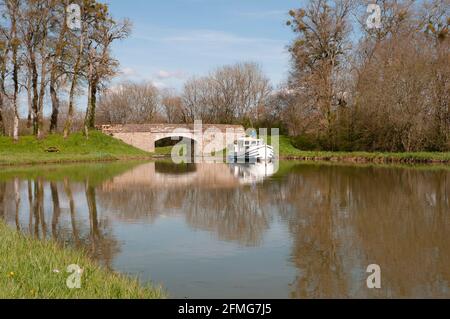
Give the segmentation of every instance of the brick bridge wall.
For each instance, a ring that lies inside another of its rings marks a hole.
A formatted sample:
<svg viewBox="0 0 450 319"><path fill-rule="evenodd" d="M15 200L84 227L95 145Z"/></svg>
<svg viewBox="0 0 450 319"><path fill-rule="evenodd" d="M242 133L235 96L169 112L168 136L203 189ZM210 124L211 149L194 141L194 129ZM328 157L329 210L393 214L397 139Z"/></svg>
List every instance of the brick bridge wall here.
<svg viewBox="0 0 450 319"><path fill-rule="evenodd" d="M166 138L177 137L187 138L196 142L202 154L220 151L226 148L228 144L232 143L239 138L245 136L245 130L243 126L235 125L183 125L161 124L130 124L126 125L104 125L100 127L102 132L135 147L148 152L155 152L155 142ZM227 141L225 135L226 131L235 133Z"/></svg>

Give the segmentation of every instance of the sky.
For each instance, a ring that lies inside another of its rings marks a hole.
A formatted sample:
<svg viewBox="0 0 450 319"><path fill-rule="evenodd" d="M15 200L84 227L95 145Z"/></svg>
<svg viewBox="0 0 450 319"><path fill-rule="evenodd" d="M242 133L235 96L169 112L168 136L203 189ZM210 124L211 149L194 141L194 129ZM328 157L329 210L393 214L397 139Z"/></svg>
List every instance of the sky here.
<svg viewBox="0 0 450 319"><path fill-rule="evenodd" d="M104 0L109 5L111 13L115 19L129 18L133 23L133 31L130 37L113 45L114 56L121 62L121 74L117 81L152 81L158 88L172 88L181 90L185 81L192 77L205 75L221 66L238 62L257 62L275 87L287 78L289 59L287 48L294 35L286 25L289 9L301 7L303 0L133 0Z"/></svg>

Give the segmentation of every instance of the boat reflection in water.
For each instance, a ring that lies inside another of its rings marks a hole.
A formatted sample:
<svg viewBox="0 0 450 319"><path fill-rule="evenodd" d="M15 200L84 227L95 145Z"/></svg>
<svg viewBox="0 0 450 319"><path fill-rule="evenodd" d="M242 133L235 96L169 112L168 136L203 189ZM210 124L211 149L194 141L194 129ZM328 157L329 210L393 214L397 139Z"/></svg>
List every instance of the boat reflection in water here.
<svg viewBox="0 0 450 319"><path fill-rule="evenodd" d="M272 162L268 163L269 162L259 162L252 164L230 164L231 171L235 177L239 179L239 183L242 185L259 183L272 176L276 173L277 168L276 164Z"/></svg>

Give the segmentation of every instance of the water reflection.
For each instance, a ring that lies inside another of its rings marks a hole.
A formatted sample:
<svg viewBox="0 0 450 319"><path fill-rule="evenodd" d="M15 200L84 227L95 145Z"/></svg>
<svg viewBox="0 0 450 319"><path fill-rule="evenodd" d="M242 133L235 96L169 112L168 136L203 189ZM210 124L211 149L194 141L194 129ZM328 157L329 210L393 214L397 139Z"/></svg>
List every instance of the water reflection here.
<svg viewBox="0 0 450 319"><path fill-rule="evenodd" d="M2 215L10 224L14 224L17 229L37 239L53 239L65 244L84 249L92 256L99 260L103 265L110 267L115 254L119 252L118 243L111 230L109 218L98 216L97 209L95 188L87 179L84 186L70 183L68 178L58 182L54 181L47 182L43 177L39 177L34 180L21 180L14 178L12 182L0 184L0 208L6 212ZM85 191L85 197L86 205L82 203L78 209L83 212L78 216L72 188L80 198L83 187Z"/></svg>
<svg viewBox="0 0 450 319"><path fill-rule="evenodd" d="M174 165L167 162L122 165L114 164L106 165L61 167L51 171L0 174L0 216L21 231L38 238L53 238L63 243L84 248L107 267L140 275L144 279L156 279L166 286L174 297L290 297L294 298L351 297L450 297L450 245L446 239L450 230L449 169L426 170L281 163L280 172L276 173L271 167L206 164ZM383 289L369 291L365 285L367 265L377 263L383 270Z"/></svg>
<svg viewBox="0 0 450 319"><path fill-rule="evenodd" d="M231 164L230 168L234 176L239 179L240 184L252 184L261 182L268 178L272 176L276 173L277 165L274 163L255 163L253 164Z"/></svg>

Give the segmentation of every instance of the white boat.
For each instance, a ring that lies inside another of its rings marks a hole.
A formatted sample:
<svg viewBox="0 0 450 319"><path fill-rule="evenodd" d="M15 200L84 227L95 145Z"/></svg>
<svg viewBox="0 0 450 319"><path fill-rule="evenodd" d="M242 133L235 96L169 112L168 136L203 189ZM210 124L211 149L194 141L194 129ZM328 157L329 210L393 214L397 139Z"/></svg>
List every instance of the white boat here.
<svg viewBox="0 0 450 319"><path fill-rule="evenodd" d="M273 147L265 143L264 140L251 137L239 138L232 147L231 151L229 155L232 162L244 163L248 162L252 163L261 162L272 162L275 158Z"/></svg>

